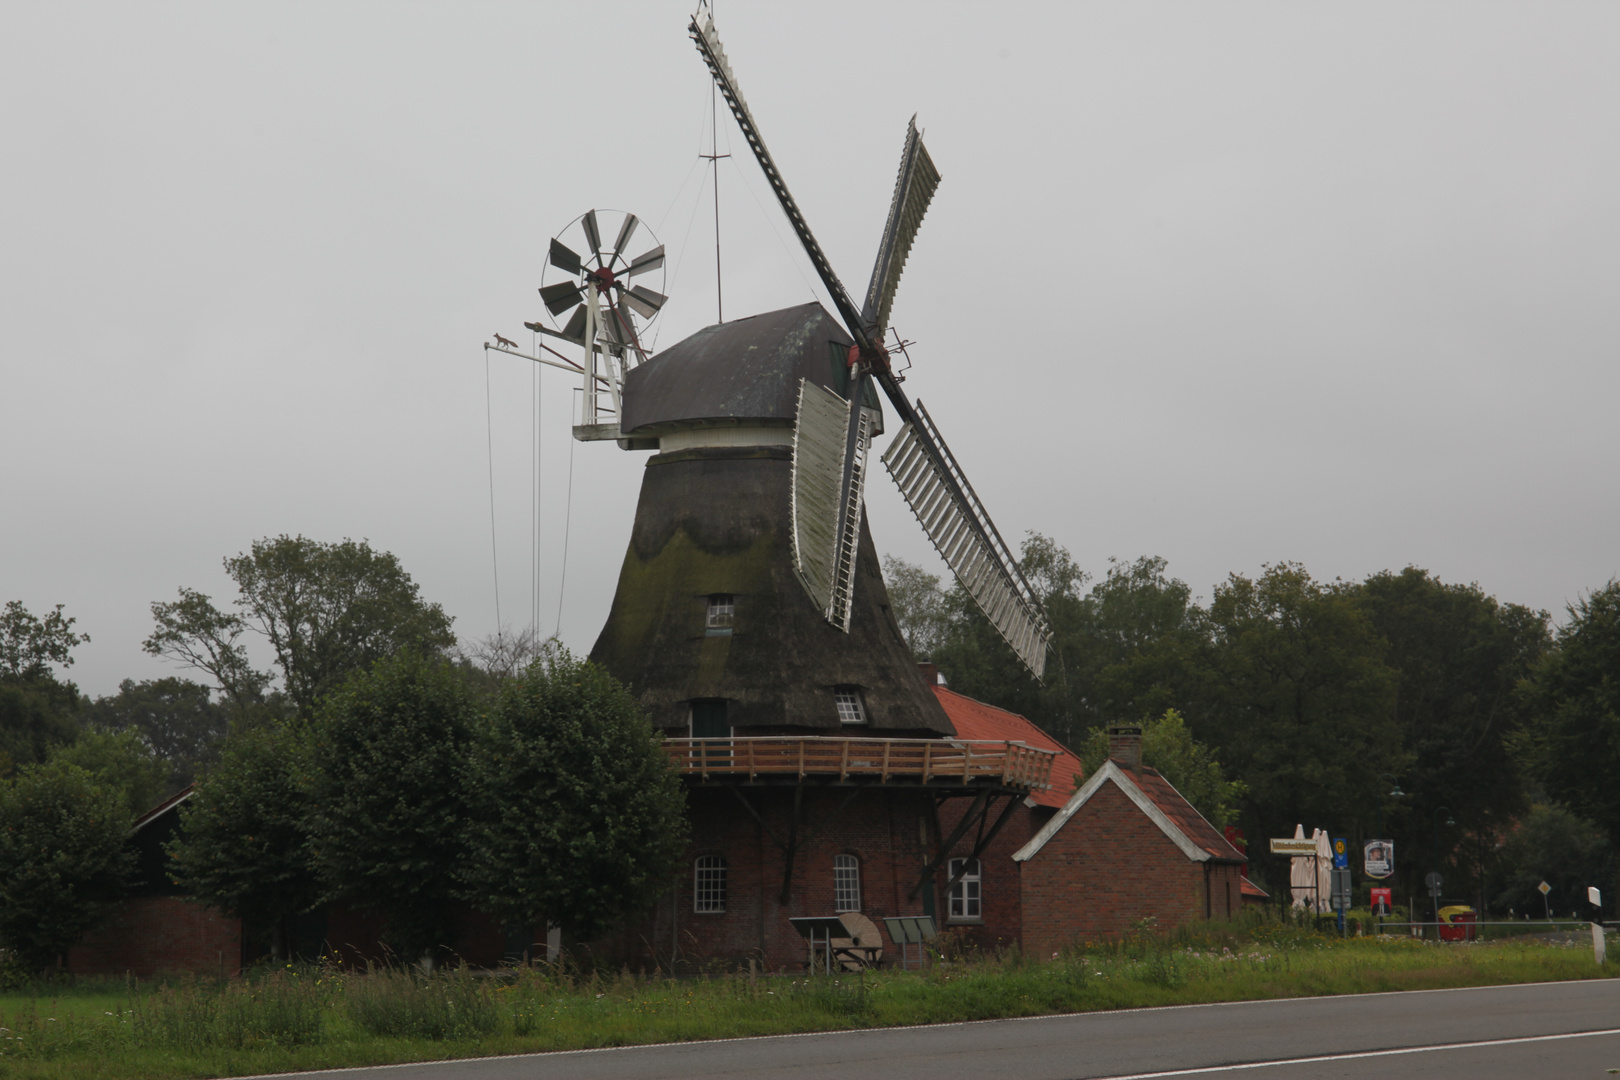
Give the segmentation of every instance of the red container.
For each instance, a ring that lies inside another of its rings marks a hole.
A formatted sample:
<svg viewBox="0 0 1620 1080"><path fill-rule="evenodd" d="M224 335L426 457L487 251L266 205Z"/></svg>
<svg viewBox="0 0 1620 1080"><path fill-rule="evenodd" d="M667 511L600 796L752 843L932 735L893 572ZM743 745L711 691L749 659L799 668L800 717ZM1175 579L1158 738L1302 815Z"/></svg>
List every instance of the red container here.
<svg viewBox="0 0 1620 1080"><path fill-rule="evenodd" d="M1477 914L1472 908L1464 906L1455 906L1440 909L1441 924L1439 928L1439 936L1442 941L1475 941L1477 934Z"/></svg>

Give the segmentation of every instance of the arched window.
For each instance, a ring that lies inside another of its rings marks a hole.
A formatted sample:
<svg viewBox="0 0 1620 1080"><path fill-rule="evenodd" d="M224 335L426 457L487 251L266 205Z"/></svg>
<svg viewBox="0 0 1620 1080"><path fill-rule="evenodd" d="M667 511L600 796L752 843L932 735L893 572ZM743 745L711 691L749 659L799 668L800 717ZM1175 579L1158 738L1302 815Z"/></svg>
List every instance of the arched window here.
<svg viewBox="0 0 1620 1080"><path fill-rule="evenodd" d="M952 859L948 865L949 876L955 879L960 872L960 877L951 888L949 896L949 918L954 921L974 921L982 918L981 897L981 868L978 860Z"/></svg>
<svg viewBox="0 0 1620 1080"><path fill-rule="evenodd" d="M859 862L856 856L848 854L838 854L834 860L835 913L859 911L861 907L860 872Z"/></svg>
<svg viewBox="0 0 1620 1080"><path fill-rule="evenodd" d="M699 913L722 913L726 910L727 888L727 861L723 856L708 855L699 857L695 862L694 877L694 912Z"/></svg>

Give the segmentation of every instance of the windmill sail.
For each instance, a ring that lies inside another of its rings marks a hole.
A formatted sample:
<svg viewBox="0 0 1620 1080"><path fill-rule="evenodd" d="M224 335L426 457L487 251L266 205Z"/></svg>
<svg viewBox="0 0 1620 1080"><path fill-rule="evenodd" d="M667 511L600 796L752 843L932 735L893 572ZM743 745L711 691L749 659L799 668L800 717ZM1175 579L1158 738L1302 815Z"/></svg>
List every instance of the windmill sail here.
<svg viewBox="0 0 1620 1080"><path fill-rule="evenodd" d="M909 249L940 177L912 124L908 129L900 173L863 312L857 310L809 228L763 141L715 31L712 13L704 7L694 16L687 29L856 345L861 364L877 379L905 426L883 459L930 537L960 581L1038 680L1044 674L1045 654L1051 634L1033 592L960 469L923 411L908 401L873 334L882 331ZM801 578L834 621L838 572L835 546L831 564L821 569L822 533L830 531L836 541L859 533L860 463L818 430L823 403L808 407L819 415L809 423L815 432L795 431L795 514L805 513L805 523L794 522ZM860 447L862 435L855 427L863 410L841 411L843 444ZM821 463L836 460L829 514L819 492ZM815 502L813 522L810 505L800 506L798 439L806 437L805 465L807 498ZM801 407L810 397L801 393Z"/></svg>
<svg viewBox="0 0 1620 1080"><path fill-rule="evenodd" d="M832 607L837 547L837 527L847 412L846 403L833 392L801 378L793 442L791 511L794 564L801 581L820 610L827 613Z"/></svg>
<svg viewBox="0 0 1620 1080"><path fill-rule="evenodd" d="M1038 680L1043 677L1051 631L1038 603L1010 553L919 401L915 406L916 419L905 426L883 456L883 462L930 539L959 580L1003 638Z"/></svg>
<svg viewBox="0 0 1620 1080"><path fill-rule="evenodd" d="M913 116L909 123L894 194L862 310L862 324L874 329L875 336L881 338L888 325L889 313L903 269L921 222L941 178L922 141Z"/></svg>

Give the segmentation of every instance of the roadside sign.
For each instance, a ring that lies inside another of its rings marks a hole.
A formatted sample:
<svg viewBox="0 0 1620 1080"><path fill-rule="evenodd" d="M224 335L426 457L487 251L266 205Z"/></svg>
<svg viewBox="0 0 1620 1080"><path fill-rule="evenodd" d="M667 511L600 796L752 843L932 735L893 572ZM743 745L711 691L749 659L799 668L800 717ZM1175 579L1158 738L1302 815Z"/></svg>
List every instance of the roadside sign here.
<svg viewBox="0 0 1620 1080"><path fill-rule="evenodd" d="M1381 916L1387 916L1392 914L1392 887L1371 887L1370 892L1370 904L1373 914Z"/></svg>
<svg viewBox="0 0 1620 1080"><path fill-rule="evenodd" d="M1545 897L1551 890L1550 884L1542 880L1537 887L1538 891Z"/></svg>
<svg viewBox="0 0 1620 1080"><path fill-rule="evenodd" d="M1270 850L1272 854L1279 854L1297 856L1313 856L1317 854L1316 844L1313 839L1279 838L1270 838Z"/></svg>
<svg viewBox="0 0 1620 1080"><path fill-rule="evenodd" d="M1597 907L1601 907L1601 893L1598 887L1592 886L1588 886L1588 900L1590 904Z"/></svg>
<svg viewBox="0 0 1620 1080"><path fill-rule="evenodd" d="M1437 872L1431 872L1425 876L1425 883L1429 891L1430 895L1436 898L1440 896L1443 879L1441 875Z"/></svg>
<svg viewBox="0 0 1620 1080"><path fill-rule="evenodd" d="M1392 840L1370 840L1365 844L1363 873L1366 877L1378 879L1389 878L1393 873L1393 858L1394 844Z"/></svg>
<svg viewBox="0 0 1620 1080"><path fill-rule="evenodd" d="M1348 844L1344 838L1334 838L1332 842L1333 864L1334 869L1348 869Z"/></svg>
<svg viewBox="0 0 1620 1080"><path fill-rule="evenodd" d="M1342 912L1352 907L1352 893L1351 872L1347 869L1333 869L1331 873L1331 902L1334 909Z"/></svg>

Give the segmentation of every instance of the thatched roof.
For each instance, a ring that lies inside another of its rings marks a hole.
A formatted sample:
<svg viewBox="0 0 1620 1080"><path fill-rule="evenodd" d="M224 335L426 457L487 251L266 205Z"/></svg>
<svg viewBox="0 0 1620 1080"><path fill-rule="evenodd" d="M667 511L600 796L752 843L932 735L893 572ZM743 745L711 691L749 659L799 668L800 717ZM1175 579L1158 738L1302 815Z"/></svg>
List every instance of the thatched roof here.
<svg viewBox="0 0 1620 1080"><path fill-rule="evenodd" d="M906 647L891 613L873 542L863 522L850 633L829 626L796 577L792 562L790 514L790 450L786 447L690 448L652 457L646 467L633 532L609 618L590 656L632 687L659 728L686 728L692 699L726 699L730 722L755 734L812 729L828 735L843 730L834 707L834 687L859 687L870 722L863 733L905 736L952 735L955 731ZM735 624L730 635L707 636L704 620L710 594L735 595Z"/></svg>
<svg viewBox="0 0 1620 1080"><path fill-rule="evenodd" d="M624 435L653 435L674 426L742 420L790 425L794 422L801 378L848 396L846 354L852 341L837 320L816 302L707 327L654 356L650 361L630 370L625 381L621 430ZM872 392L866 404L877 409L879 400Z"/></svg>

